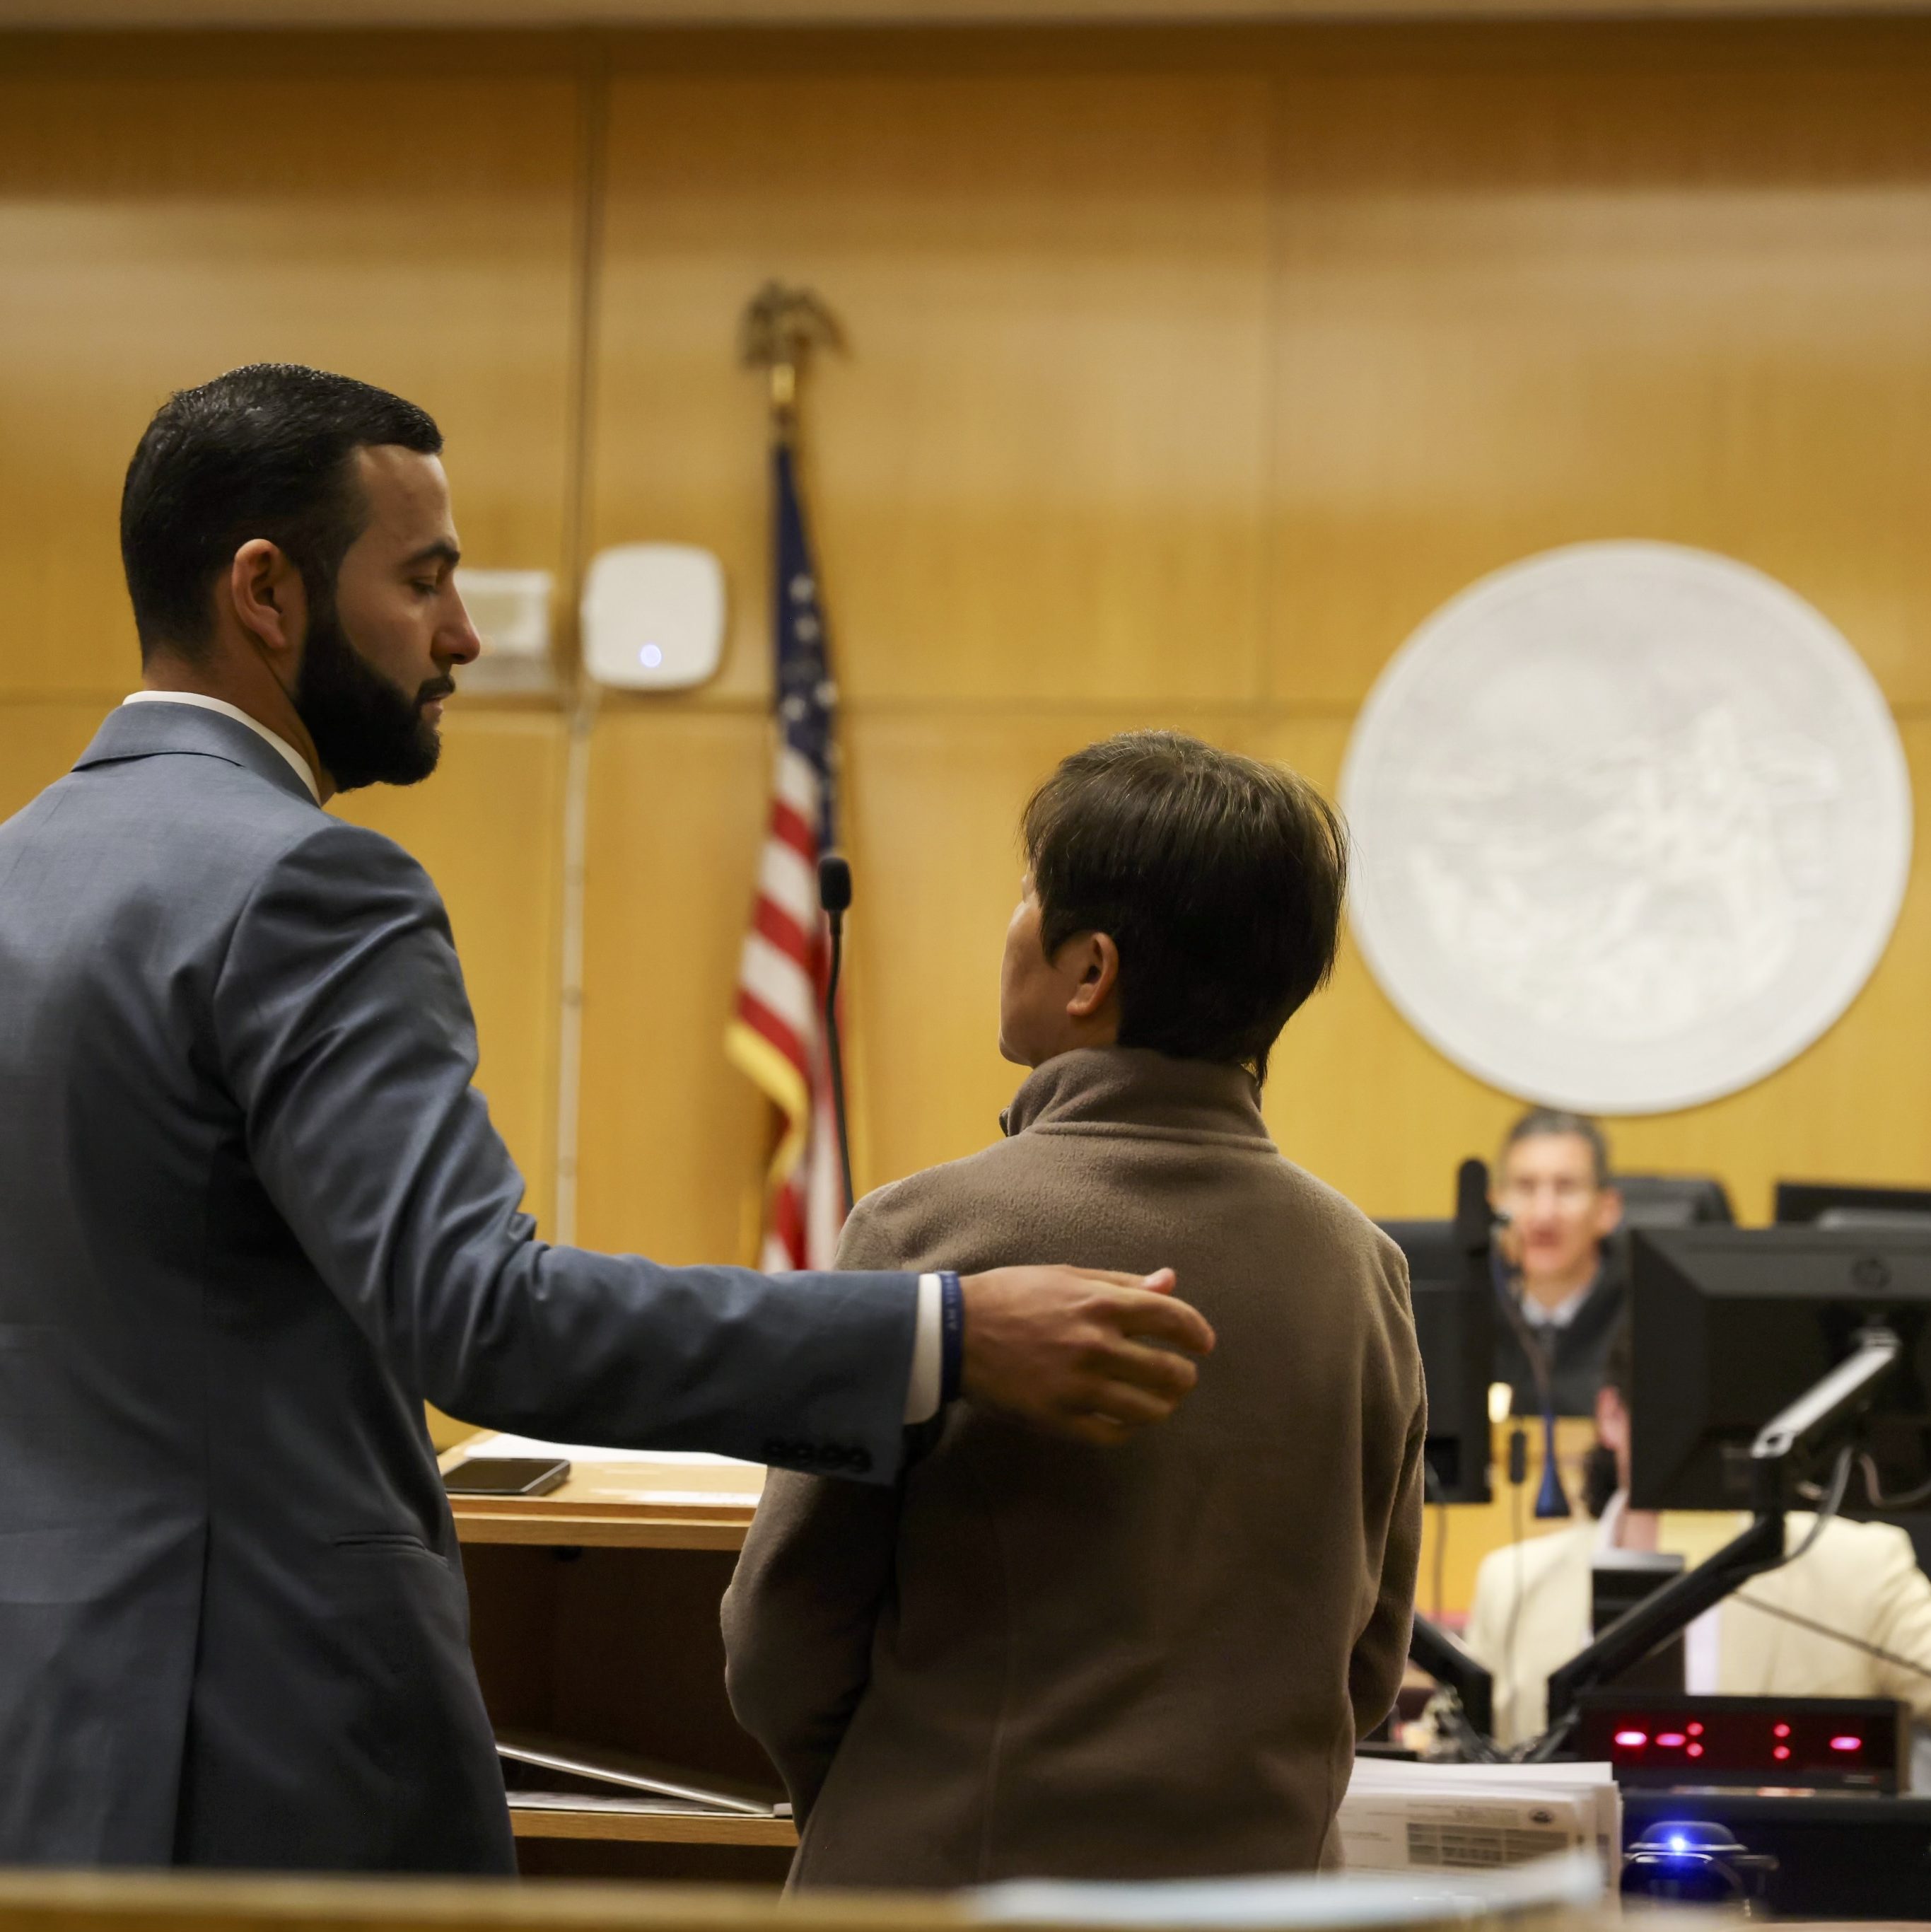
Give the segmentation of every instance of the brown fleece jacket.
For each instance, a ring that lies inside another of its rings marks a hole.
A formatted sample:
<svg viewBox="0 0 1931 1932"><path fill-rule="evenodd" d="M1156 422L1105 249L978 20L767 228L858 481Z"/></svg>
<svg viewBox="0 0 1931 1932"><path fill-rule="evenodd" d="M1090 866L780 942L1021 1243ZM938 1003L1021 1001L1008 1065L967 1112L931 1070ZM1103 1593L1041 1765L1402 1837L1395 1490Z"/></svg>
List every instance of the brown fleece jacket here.
<svg viewBox="0 0 1931 1932"><path fill-rule="evenodd" d="M883 1189L858 1204L841 1246L839 1266L961 1270L1052 1258L1135 1271L1171 1264L1219 1340L1179 1414L1117 1449L1066 1443L961 1402L894 1490L773 1472L723 1609L730 1697L740 1720L768 1749L790 1790L802 1832L793 1884L944 1888L1021 1876L1118 1878L1312 1869L1321 1862L1358 1737L1391 1708L1405 1661L1421 1524L1424 1403L1404 1263L1398 1250L1343 1198L1279 1156L1265 1132L1252 1080L1240 1070L1120 1048L1071 1052L1037 1069L1019 1090L1001 1144Z"/></svg>

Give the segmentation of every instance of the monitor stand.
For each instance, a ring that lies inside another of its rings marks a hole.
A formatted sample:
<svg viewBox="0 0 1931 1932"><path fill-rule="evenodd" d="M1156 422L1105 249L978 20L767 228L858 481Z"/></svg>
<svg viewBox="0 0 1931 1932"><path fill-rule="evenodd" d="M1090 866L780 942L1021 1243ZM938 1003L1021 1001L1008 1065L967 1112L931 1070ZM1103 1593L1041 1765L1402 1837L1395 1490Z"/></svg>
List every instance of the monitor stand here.
<svg viewBox="0 0 1931 1932"><path fill-rule="evenodd" d="M1591 1577L1591 1636L1603 1634L1624 1616L1684 1573L1684 1559L1679 1552L1612 1548L1598 1550L1593 1560ZM1660 1642L1648 1655L1621 1673L1620 1682L1628 1689L1681 1694L1687 1688L1686 1636L1681 1635Z"/></svg>
<svg viewBox="0 0 1931 1932"><path fill-rule="evenodd" d="M1874 1326L1858 1330L1852 1352L1813 1387L1786 1407L1759 1432L1750 1451L1755 1515L1752 1524L1729 1544L1624 1615L1597 1640L1550 1676L1548 1692L1548 1730L1531 1755L1532 1761L1551 1759L1560 1750L1576 1720L1578 1695L1608 1684L1755 1576L1780 1566L1785 1557L1784 1486L1787 1472L1867 1402L1878 1383L1895 1367L1903 1350L1899 1336L1888 1328Z"/></svg>

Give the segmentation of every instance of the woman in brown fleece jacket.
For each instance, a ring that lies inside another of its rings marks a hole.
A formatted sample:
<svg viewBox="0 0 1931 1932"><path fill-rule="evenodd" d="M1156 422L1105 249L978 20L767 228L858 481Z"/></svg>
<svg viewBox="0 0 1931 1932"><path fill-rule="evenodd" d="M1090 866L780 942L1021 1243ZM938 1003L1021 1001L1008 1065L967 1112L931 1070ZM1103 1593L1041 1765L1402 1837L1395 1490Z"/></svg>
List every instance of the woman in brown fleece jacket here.
<svg viewBox="0 0 1931 1932"><path fill-rule="evenodd" d="M784 1775L802 1833L793 1884L948 1887L1022 1876L1124 1878L1309 1869L1324 1862L1357 1739L1392 1706L1405 1659L1420 1529L1424 1401L1402 1256L1362 1214L1275 1150L1258 1106L1270 1046L1332 965L1345 880L1345 837L1330 808L1300 779L1173 734L1113 739L1068 759L1027 807L1026 892L1008 936L1001 993L1001 1050L1031 1067L994 1147L880 1190L853 1213L839 1267L982 1269L1021 1255L1072 1252L1120 1270L1170 1260L1219 1340L1177 1418L1117 1449L1052 1442L999 1414L955 1404L895 1490L774 1472L723 1609L732 1703Z"/></svg>

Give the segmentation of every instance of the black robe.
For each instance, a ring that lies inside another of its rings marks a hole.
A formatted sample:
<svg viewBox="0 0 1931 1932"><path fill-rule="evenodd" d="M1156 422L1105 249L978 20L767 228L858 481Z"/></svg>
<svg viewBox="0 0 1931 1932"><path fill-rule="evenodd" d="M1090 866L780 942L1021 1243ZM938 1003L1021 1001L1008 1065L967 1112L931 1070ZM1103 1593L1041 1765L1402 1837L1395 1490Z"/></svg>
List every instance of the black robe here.
<svg viewBox="0 0 1931 1932"><path fill-rule="evenodd" d="M1561 1326L1531 1326L1531 1332L1549 1352L1553 1412L1558 1415L1593 1415L1612 1342L1625 1314L1627 1298L1626 1276L1617 1247L1613 1244L1605 1250L1603 1262L1582 1304L1569 1322ZM1497 1312L1494 1379L1508 1383L1513 1391L1513 1413L1518 1417L1536 1417L1543 1411L1534 1369L1516 1323L1504 1308ZM1499 1292L1513 1296L1513 1285Z"/></svg>

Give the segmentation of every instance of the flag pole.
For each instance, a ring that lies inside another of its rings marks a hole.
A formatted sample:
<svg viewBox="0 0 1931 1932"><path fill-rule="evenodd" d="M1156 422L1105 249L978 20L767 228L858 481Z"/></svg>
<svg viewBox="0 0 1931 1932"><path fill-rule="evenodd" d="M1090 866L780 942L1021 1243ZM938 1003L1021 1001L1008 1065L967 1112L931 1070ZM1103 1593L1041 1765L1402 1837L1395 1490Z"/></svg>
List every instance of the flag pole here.
<svg viewBox="0 0 1931 1932"><path fill-rule="evenodd" d="M795 451L799 375L813 349L844 346L836 320L814 290L772 280L763 284L747 309L743 323L743 355L747 363L766 365L769 371L770 428L774 446ZM850 896L849 867L835 849L826 852L819 862L822 908L829 922L830 956L822 1010L846 1212L854 1202L838 996L842 952L842 921ZM841 898L835 902L823 890L827 865L844 880Z"/></svg>
<svg viewBox="0 0 1931 1932"><path fill-rule="evenodd" d="M849 868L837 850L835 698L811 551L795 468L800 379L814 350L844 346L835 318L813 290L771 280L756 292L739 322L740 359L766 372L773 508L773 608L778 735L772 818L756 902L741 968L738 1004L726 1042L727 1055L767 1094L787 1123L768 1171L764 1200L763 1265L774 1266L773 1250L790 1252L790 1266L823 1265L853 1198L838 999L843 910L850 902ZM799 858L817 874L814 894L793 867ZM817 1042L804 1017L814 1006ZM836 1171L823 1157L836 1148Z"/></svg>
<svg viewBox="0 0 1931 1932"><path fill-rule="evenodd" d="M747 307L740 324L740 356L747 366L765 368L768 373L771 430L773 442L789 446L794 440L799 376L813 350L820 347L842 350L845 343L835 319L814 290L772 280L762 285Z"/></svg>

